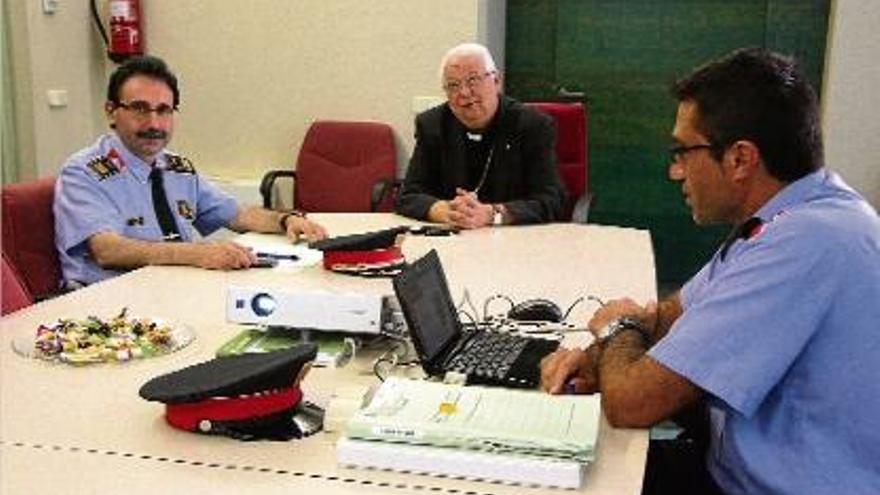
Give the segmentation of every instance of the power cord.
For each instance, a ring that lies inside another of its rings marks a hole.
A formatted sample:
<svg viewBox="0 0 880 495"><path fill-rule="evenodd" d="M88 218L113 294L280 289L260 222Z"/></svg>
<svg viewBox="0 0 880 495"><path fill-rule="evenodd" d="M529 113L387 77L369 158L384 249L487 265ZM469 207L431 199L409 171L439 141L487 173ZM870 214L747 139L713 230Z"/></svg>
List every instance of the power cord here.
<svg viewBox="0 0 880 495"><path fill-rule="evenodd" d="M417 359L406 361L402 361L402 357L407 354L409 343L408 339L400 339L396 341L394 346L387 350L374 361L373 366L373 372L380 381L383 383L392 370L398 366L412 366L420 363ZM382 367L383 363L389 365L383 374Z"/></svg>
<svg viewBox="0 0 880 495"><path fill-rule="evenodd" d="M496 294L491 296L484 302L483 309L483 319L484 321L488 319L488 310L489 304L495 300L500 299L506 300L510 306L509 310L515 307L514 301L509 297L503 294Z"/></svg>
<svg viewBox="0 0 880 495"><path fill-rule="evenodd" d="M489 310L490 304L499 299L506 301L510 305L508 312L518 304L509 296L501 293L495 294L485 299L483 303L483 307L482 318L479 317L479 313L474 306L470 296L469 291L465 288L462 300L457 307L458 313L466 316L473 328L484 326L489 330L501 332L505 328L504 324L510 321L507 317L507 313L503 313L497 317L490 315ZM605 306L605 302L600 297L590 294L585 296L581 296L571 303L563 314L561 323L566 323L573 310L580 304L586 301L591 301L596 303L600 306ZM473 314L463 309L466 304L471 307Z"/></svg>
<svg viewBox="0 0 880 495"><path fill-rule="evenodd" d="M564 313L562 320L567 321L568 317L573 309L580 303L585 300L592 301L597 303L601 306L605 306L605 303L597 296L589 295L585 297L580 297L573 302Z"/></svg>
<svg viewBox="0 0 880 495"><path fill-rule="evenodd" d="M469 316L471 320L475 320L480 316L470 297L469 291L465 287L463 294L462 301L457 305L456 309L458 313L463 313ZM462 308L467 304L473 312L473 314L468 313Z"/></svg>

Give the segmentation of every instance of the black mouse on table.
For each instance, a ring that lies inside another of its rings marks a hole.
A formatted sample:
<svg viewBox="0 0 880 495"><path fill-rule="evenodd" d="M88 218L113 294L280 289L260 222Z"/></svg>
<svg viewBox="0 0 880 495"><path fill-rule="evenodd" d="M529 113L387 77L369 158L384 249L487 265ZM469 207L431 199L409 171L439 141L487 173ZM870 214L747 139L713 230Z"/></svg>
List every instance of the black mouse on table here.
<svg viewBox="0 0 880 495"><path fill-rule="evenodd" d="M563 313L560 307L550 300L544 299L529 299L516 305L508 311L507 317L513 320L522 321L538 321L561 322L563 319Z"/></svg>

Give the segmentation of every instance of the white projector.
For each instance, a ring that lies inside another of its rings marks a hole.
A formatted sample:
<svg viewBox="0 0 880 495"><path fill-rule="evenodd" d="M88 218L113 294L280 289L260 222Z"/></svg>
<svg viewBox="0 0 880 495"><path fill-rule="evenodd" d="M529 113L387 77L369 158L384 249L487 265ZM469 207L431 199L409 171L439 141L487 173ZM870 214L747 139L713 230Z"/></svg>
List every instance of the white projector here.
<svg viewBox="0 0 880 495"><path fill-rule="evenodd" d="M248 287L229 287L226 312L228 322L286 327L311 330L377 334L381 332L383 320L383 303L386 298L382 296L352 293L338 293L316 290L275 289Z"/></svg>

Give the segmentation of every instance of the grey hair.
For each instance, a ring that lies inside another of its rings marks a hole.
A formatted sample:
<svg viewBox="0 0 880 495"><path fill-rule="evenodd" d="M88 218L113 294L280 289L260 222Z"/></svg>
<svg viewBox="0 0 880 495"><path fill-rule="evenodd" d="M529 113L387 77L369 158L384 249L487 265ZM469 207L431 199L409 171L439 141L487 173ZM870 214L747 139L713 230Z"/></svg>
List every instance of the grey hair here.
<svg viewBox="0 0 880 495"><path fill-rule="evenodd" d="M481 58L486 71L493 72L497 72L497 68L494 60L488 49L483 45L476 43L462 43L448 50L442 58L440 63L439 72L439 77L442 83L443 74L444 70L451 59L462 56L477 56Z"/></svg>

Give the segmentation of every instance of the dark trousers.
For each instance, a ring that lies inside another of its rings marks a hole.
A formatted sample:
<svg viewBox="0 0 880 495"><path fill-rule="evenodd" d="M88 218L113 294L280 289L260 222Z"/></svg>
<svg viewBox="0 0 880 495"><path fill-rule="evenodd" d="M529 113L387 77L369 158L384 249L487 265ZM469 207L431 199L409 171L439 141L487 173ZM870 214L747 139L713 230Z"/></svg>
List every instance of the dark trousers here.
<svg viewBox="0 0 880 495"><path fill-rule="evenodd" d="M706 467L706 458L709 442L709 428L708 411L701 401L678 414L672 419L685 430L676 438L671 440L654 440L650 441L642 495L725 495L715 483Z"/></svg>

